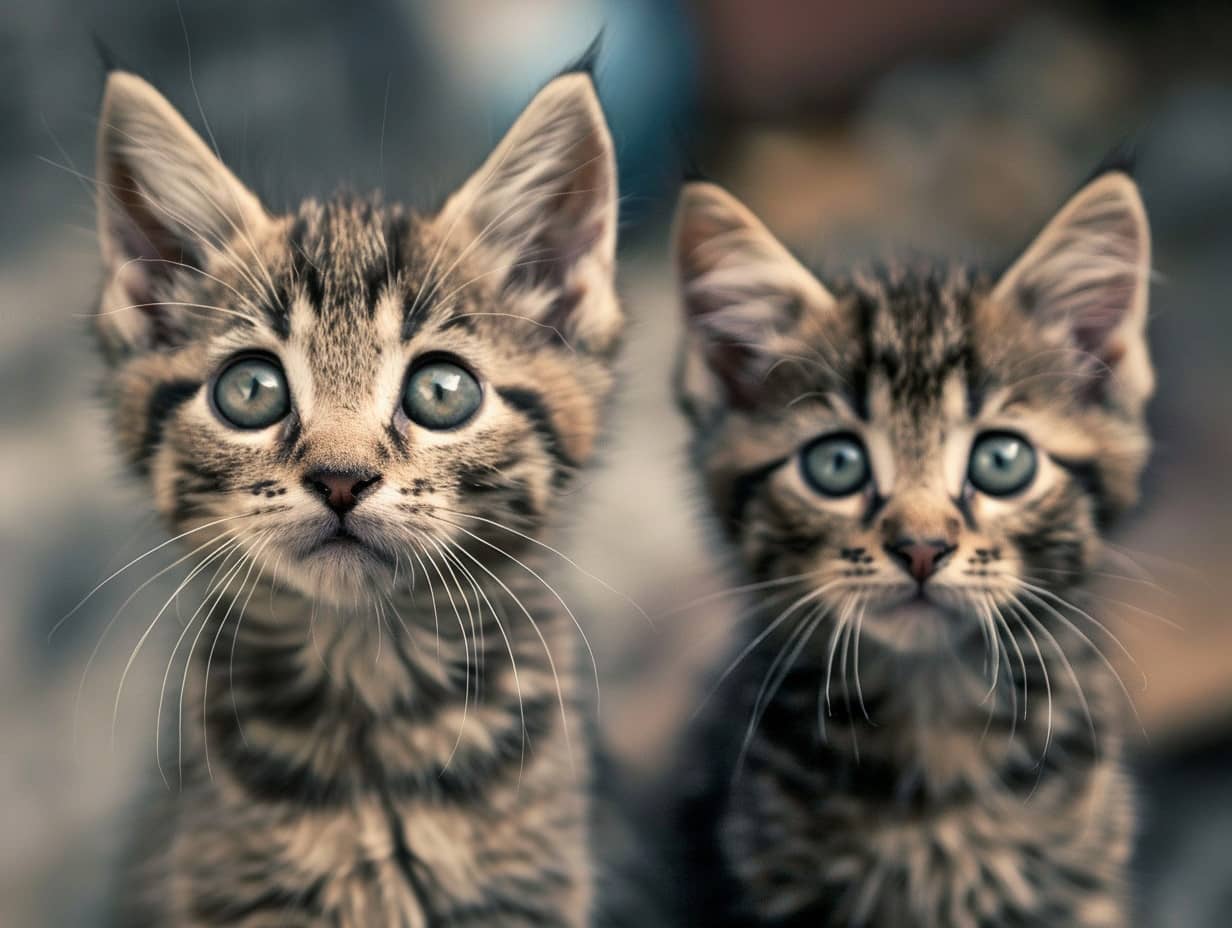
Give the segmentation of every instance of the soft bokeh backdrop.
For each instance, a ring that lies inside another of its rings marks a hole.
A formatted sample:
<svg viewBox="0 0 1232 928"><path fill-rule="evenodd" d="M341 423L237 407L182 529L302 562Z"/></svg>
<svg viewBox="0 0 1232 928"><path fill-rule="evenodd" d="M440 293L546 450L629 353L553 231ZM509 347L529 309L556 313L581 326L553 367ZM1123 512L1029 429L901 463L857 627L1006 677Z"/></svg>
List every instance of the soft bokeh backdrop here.
<svg viewBox="0 0 1232 928"><path fill-rule="evenodd" d="M560 572L586 616L604 677L603 733L635 775L652 775L697 698L697 677L723 644L731 613L720 604L678 608L725 585L700 522L667 384L678 329L664 231L682 161L694 161L732 189L805 254L830 264L877 247L910 246L995 262L1009 258L1108 150L1128 135L1141 143L1141 183L1157 240L1152 330L1161 390L1151 412L1158 440L1143 511L1119 536L1101 595L1139 666L1124 666L1147 732L1134 743L1146 810L1137 876L1143 925L1180 928L1226 925L1232 879L1232 506L1227 484L1232 438L1232 11L1226 4L1121 2L1033 5L1011 0L681 0L262 0L41 0L0 0L0 488L0 926L97 925L131 804L149 782L156 699L175 635L156 635L133 669L113 737L111 704L131 647L179 575L174 569L137 594L105 637L104 627L133 591L174 559L166 548L105 586L49 640L49 630L105 575L163 538L136 486L118 470L93 390L98 371L85 325L98 281L90 176L101 69L92 34L163 89L199 129L208 124L230 164L275 207L345 184L432 206L475 166L534 89L606 29L598 79L618 143L624 200L622 287L634 324L607 462L582 495L568 545L574 558L659 616L655 629L600 586Z"/></svg>

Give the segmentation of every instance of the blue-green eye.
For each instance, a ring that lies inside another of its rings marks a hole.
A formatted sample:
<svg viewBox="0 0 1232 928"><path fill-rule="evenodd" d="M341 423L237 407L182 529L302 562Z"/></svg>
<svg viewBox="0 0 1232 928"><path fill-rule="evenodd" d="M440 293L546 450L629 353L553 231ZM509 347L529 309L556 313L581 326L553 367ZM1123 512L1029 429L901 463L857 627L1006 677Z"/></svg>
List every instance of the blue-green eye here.
<svg viewBox="0 0 1232 928"><path fill-rule="evenodd" d="M249 356L233 361L217 378L213 391L214 405L220 416L229 424L240 429L263 429L283 419L290 410L289 390L283 370L271 357Z"/></svg>
<svg viewBox="0 0 1232 928"><path fill-rule="evenodd" d="M864 447L855 436L846 433L826 436L815 441L804 449L801 460L803 473L808 483L821 494L832 497L846 496L861 490L868 482L870 475L868 460Z"/></svg>
<svg viewBox="0 0 1232 928"><path fill-rule="evenodd" d="M434 360L413 369L405 385L402 401L404 412L411 421L426 428L437 430L455 428L470 419L479 408L482 398L481 386L473 375L458 364L445 360Z"/></svg>
<svg viewBox="0 0 1232 928"><path fill-rule="evenodd" d="M1037 468L1037 456L1031 445L1023 438L1015 433L999 431L981 433L976 439L971 450L968 471L969 482L977 489L986 494L994 496L1009 496L1024 489L1033 481Z"/></svg>

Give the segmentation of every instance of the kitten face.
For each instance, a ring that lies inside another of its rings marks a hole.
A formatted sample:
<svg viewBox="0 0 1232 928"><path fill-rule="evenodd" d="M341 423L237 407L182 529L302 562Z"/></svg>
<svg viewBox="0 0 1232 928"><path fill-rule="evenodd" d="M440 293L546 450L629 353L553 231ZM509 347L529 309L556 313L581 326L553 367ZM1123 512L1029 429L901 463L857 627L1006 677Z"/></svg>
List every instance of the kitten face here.
<svg viewBox="0 0 1232 928"><path fill-rule="evenodd" d="M712 503L752 577L784 592L773 615L861 624L864 632L897 649L932 649L998 624L1028 621L1025 607L1045 618L1056 605L1054 596L1081 581L1097 554L1102 524L1133 501L1148 445L1141 414L1153 383L1143 335L1149 250L1146 222L1136 190L1126 175L1108 173L1079 193L996 284L958 267L887 267L824 286L792 258L745 208L711 184L686 189L677 224L678 259L688 323L680 376L681 400L695 428L695 447Z"/></svg>
<svg viewBox="0 0 1232 928"><path fill-rule="evenodd" d="M107 276L97 324L110 369L108 385L122 446L149 485L155 505L194 548L222 535L261 555L280 577L311 594L338 601L382 589L452 543L490 557L478 540L495 521L532 536L547 522L574 472L592 457L622 322L612 287L617 195L611 143L588 77L568 74L545 87L481 170L432 217L370 200L307 201L291 216L271 217L210 152L165 100L140 79L118 72L109 79L99 137L100 231Z"/></svg>

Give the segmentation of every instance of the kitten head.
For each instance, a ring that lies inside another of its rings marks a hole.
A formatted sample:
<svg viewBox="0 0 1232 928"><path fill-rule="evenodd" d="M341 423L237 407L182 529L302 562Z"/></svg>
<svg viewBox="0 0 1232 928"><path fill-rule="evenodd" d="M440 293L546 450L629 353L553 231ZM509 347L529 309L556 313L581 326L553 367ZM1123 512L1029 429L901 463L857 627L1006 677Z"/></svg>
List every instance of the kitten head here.
<svg viewBox="0 0 1232 928"><path fill-rule="evenodd" d="M1046 622L1056 595L1081 580L1097 555L1101 528L1134 501L1148 446L1142 410L1154 387L1145 336L1150 248L1147 220L1134 182L1122 172L1100 175L1073 197L1005 273L993 280L958 266L886 266L823 282L803 267L746 208L711 183L687 185L678 214L674 243L686 318L686 340L679 370L679 398L694 428L694 444L707 494L746 569L771 592L787 588L796 618L828 615L841 624L861 615L864 629L884 643L917 649L1031 611Z"/></svg>
<svg viewBox="0 0 1232 928"><path fill-rule="evenodd" d="M420 554L462 544L485 556L476 540L498 523L532 537L552 515L576 471L592 458L622 325L613 283L617 196L612 142L588 75L573 73L555 79L540 92L479 171L432 216L353 197L304 202L292 215L273 215L235 178L163 96L131 73L112 73L107 82L98 140L99 228L105 276L96 327L108 364L107 389L122 450L147 483L156 507L196 547L212 539L263 552L260 559L305 592L334 599L389 585ZM503 531L502 548L518 538Z"/></svg>

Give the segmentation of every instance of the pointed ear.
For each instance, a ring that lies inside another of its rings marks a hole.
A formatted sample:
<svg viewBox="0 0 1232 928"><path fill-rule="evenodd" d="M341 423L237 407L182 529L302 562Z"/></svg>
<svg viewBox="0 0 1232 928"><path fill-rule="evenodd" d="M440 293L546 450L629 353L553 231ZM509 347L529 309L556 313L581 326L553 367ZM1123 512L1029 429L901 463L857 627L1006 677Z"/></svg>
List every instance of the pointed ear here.
<svg viewBox="0 0 1232 928"><path fill-rule="evenodd" d="M107 79L97 142L98 230L106 278L98 322L105 343L126 350L149 348L173 339L187 318L183 307L138 304L156 304L176 278L202 268L233 239L240 235L248 241L270 220L256 198L231 174L169 102L145 81L127 72L112 72Z"/></svg>
<svg viewBox="0 0 1232 928"><path fill-rule="evenodd" d="M1076 350L1090 369L1095 389L1091 395L1104 397L1137 414L1153 391L1154 379L1145 334L1150 266L1150 236L1146 214L1136 185L1129 176L1118 171L1099 176L1074 195L997 283L992 298L1003 305L1014 307L1036 320L1050 338Z"/></svg>
<svg viewBox="0 0 1232 928"><path fill-rule="evenodd" d="M573 72L554 79L534 98L484 164L444 205L437 226L461 248L482 254L503 291L522 291L523 300L510 300L510 307L560 331L575 347L602 352L615 345L623 323L615 296L614 273L618 203L615 153L610 134L589 74Z"/></svg>
<svg viewBox="0 0 1232 928"><path fill-rule="evenodd" d="M678 383L681 401L690 415L706 415L726 405L752 406L772 364L790 350L791 334L805 312L826 312L836 305L833 297L811 272L801 265L748 208L718 186L707 182L690 182L682 190L674 227L674 254L685 318L686 336Z"/></svg>

